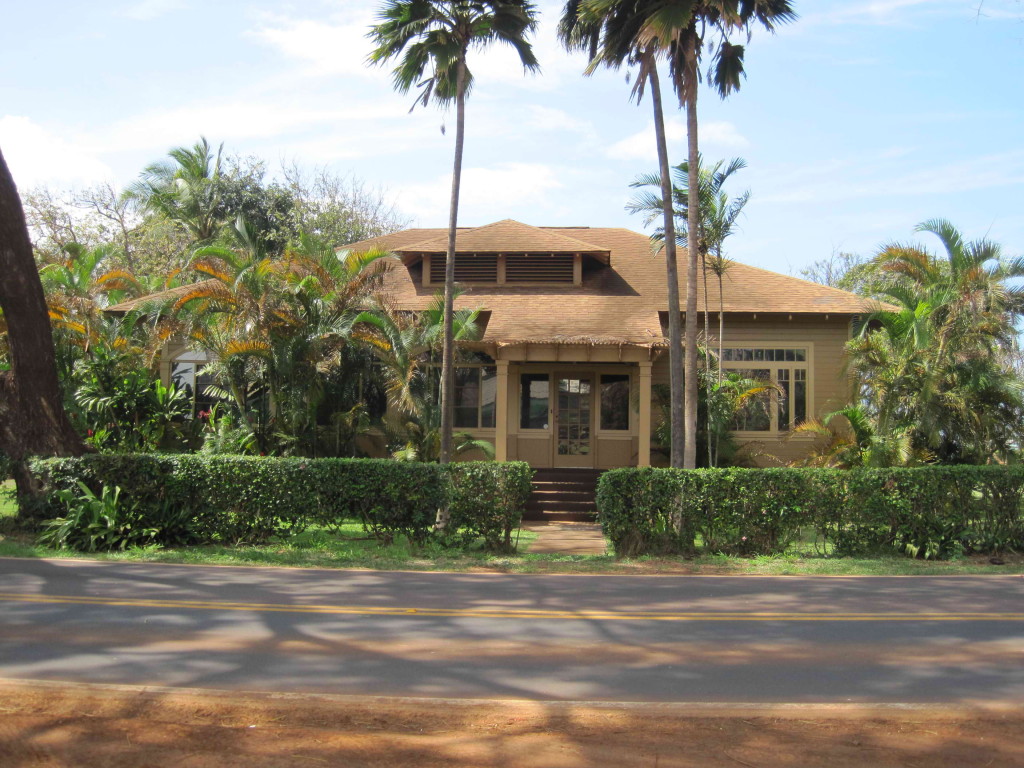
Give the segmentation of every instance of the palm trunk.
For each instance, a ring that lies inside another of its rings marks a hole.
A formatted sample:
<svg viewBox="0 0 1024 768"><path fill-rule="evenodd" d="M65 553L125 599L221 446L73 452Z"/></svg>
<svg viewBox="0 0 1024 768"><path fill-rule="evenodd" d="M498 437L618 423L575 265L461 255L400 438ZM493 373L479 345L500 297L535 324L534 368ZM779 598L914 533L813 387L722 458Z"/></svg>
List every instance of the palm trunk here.
<svg viewBox="0 0 1024 768"><path fill-rule="evenodd" d="M705 338L705 383L706 435L708 466L713 466L713 460L711 430L711 410L712 384L710 373L711 348L709 326L709 308L707 270L707 256L702 249L701 258L704 308L703 312L704 320L703 327Z"/></svg>
<svg viewBox="0 0 1024 768"><path fill-rule="evenodd" d="M661 180L661 188L664 222L664 233L668 303L670 396L670 429L671 463L672 467L682 467L684 452L684 429L682 387L684 383L676 240L671 179L669 165L659 78L656 65L652 59L649 70L649 82L651 87L657 148ZM641 440L650 439L649 435L640 435Z"/></svg>
<svg viewBox="0 0 1024 768"><path fill-rule="evenodd" d="M724 351L724 298L723 279L724 275L722 271L716 272L719 285L720 302L718 344L718 368L717 377L719 389L723 381L723 370L722 363ZM714 440L714 449L715 465L717 465L718 447L718 432L716 429ZM719 250L716 258L719 265L719 271L724 268Z"/></svg>
<svg viewBox="0 0 1024 768"><path fill-rule="evenodd" d="M442 363L440 388L441 428L440 453L440 464L450 463L452 453L453 411L454 403L454 355L453 301L455 284L455 260L457 225L464 141L465 113L465 88L466 66L464 53L459 64L456 103L456 127L455 150L451 192L445 278L444 297Z"/></svg>
<svg viewBox="0 0 1024 768"><path fill-rule="evenodd" d="M688 213L687 234L688 252L685 319L684 408L684 423L685 445L683 467L689 469L696 467L697 402L698 395L697 366L697 263L701 247L699 225L699 177L698 172L699 156L697 106L698 75L697 66L699 40L694 34L694 44L689 46L685 53L684 70L685 104L687 117L688 169Z"/></svg>
<svg viewBox="0 0 1024 768"><path fill-rule="evenodd" d="M56 358L49 315L17 189L3 157L0 152L0 276L0 306L7 324L10 370L0 374L0 451L12 460L18 498L27 501L37 493L35 482L27 468L26 459L35 455L82 455L87 448L68 420L63 404L57 375Z"/></svg>

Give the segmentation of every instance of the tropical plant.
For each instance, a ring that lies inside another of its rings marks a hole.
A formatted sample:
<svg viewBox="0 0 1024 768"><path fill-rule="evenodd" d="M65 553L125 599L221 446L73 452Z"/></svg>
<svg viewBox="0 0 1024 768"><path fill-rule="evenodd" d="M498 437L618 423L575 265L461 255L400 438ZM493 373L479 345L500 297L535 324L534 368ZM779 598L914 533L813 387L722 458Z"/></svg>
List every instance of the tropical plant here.
<svg viewBox="0 0 1024 768"><path fill-rule="evenodd" d="M708 272L714 273L718 277L719 305L718 360L722 357L724 342L724 277L731 263L723 254L724 241L734 233L737 221L750 197L749 190L732 199L724 189L725 182L734 174L747 166L743 158L734 158L727 163L723 159L708 167L703 166L703 157L698 155L699 205L700 225L698 243L704 294L704 325L705 343L710 343ZM645 225L653 222L663 211L664 205L660 194L649 189L662 190L661 174L647 174L631 182L631 187L643 190L627 205L628 212L645 214ZM689 174L687 161L674 168L673 207L680 222L675 231L678 245L688 247L689 195L688 190ZM712 378L705 377L705 397L709 402L712 397ZM709 464L714 467L715 446L708 440L707 445ZM664 228L657 229L653 237L657 241L664 241ZM718 385L723 381L719 367Z"/></svg>
<svg viewBox="0 0 1024 768"><path fill-rule="evenodd" d="M465 99L474 81L466 60L470 50L484 48L495 42L507 43L516 51L526 71L538 70L539 66L527 37L536 27L535 7L527 0L388 0L370 34L376 47L369 57L370 63L381 64L396 59L401 59L394 71L394 86L401 93L408 93L414 86L420 89L414 104L427 105L432 100L442 105L456 104L456 130L446 263L441 380L441 432L440 461L445 464L451 459L454 388L454 366L455 356L453 322L454 312L456 238L465 127Z"/></svg>
<svg viewBox="0 0 1024 768"><path fill-rule="evenodd" d="M931 220L917 226L917 231L935 235L943 247L938 255L919 245L894 243L884 247L874 261L881 279L875 288L889 303L867 317L848 347L851 368L857 384L855 405L864 406L877 441L905 440L908 449L893 454L893 463L904 463L927 451L939 462L985 463L1018 451L1024 434L1020 421L1024 408L1024 386L1009 360L1017 345L1015 322L1024 304L1024 289L1015 282L1024 276L1024 259L1003 259L999 246L987 240L967 241L947 220Z"/></svg>
<svg viewBox="0 0 1024 768"><path fill-rule="evenodd" d="M104 486L101 494L98 498L84 482L78 482L79 492L67 490L58 491L56 495L67 511L66 515L45 522L39 538L40 543L55 548L65 548L87 552L118 549L122 550L153 543L159 533L159 529L144 524L138 511L121 499L121 487Z"/></svg>
<svg viewBox="0 0 1024 768"><path fill-rule="evenodd" d="M157 213L176 223L186 231L194 244L208 243L213 240L228 221L222 201L223 192L222 177L222 144L215 152L206 138L202 137L193 147L176 147L167 152L170 160L151 164L143 169L138 180L128 187L123 196L143 211Z"/></svg>
<svg viewBox="0 0 1024 768"><path fill-rule="evenodd" d="M668 61L673 86L687 112L688 162L688 232L699 233L699 156L697 106L700 58L708 42L713 54L707 77L723 98L739 87L744 71L744 46L732 43L732 34L749 34L755 22L772 31L778 25L796 18L788 0L752 0L740 4L731 0L706 0L702 2L666 3L655 0L629 4L620 0L569 0L565 6L560 30L562 38L570 47L590 49L592 68L602 63L610 66L639 65L639 74L633 91L639 98L645 81L649 81L655 106L655 128L658 141L667 260L674 241L668 161L664 143L664 121L661 113L656 58L663 55ZM672 383L684 380L682 425L683 437L679 436L679 419L673 419L673 445L683 441L682 467L695 467L697 420L697 312L696 289L699 243L692 242L688 252L685 318L685 361L681 371L672 372ZM679 314L671 296L678 284L669 273L670 354L681 347L671 324Z"/></svg>

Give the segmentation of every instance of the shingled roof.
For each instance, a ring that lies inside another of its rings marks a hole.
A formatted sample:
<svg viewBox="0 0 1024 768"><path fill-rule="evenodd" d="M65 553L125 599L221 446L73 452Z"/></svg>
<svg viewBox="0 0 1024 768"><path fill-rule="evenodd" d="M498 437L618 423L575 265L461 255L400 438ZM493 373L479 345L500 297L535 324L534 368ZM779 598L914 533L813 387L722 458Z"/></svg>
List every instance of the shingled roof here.
<svg viewBox="0 0 1024 768"><path fill-rule="evenodd" d="M596 256L604 263L608 263L609 249L565 234L561 230L534 227L511 219L507 219L491 224L458 232L456 243L457 253L578 253ZM426 253L446 253L448 244L448 230L440 230L440 234L420 242L400 245L391 249L403 255L416 255Z"/></svg>
<svg viewBox="0 0 1024 768"><path fill-rule="evenodd" d="M457 307L483 307L491 312L483 341L501 344L555 342L586 338L608 343L659 345L664 339L658 313L667 311L664 259L652 250L648 236L620 228L536 228L508 220L475 229L460 229L457 238L457 252L523 252L525 242L561 243L570 253L605 252L610 256L610 266L593 264L584 270L582 286L467 286L467 292L457 300ZM734 261L723 280L724 310L729 313L840 315L855 315L873 311L878 305L858 295ZM447 229L413 229L347 245L350 249L382 248L404 254L444 251L447 244ZM392 270L384 281L395 307L408 310L426 309L439 287L422 285L417 266ZM719 307L717 278L709 276L710 310L716 313ZM703 311L705 301L702 284L698 284L698 307ZM685 270L680 270L680 293L685 296ZM495 236L504 231L511 237L503 244Z"/></svg>

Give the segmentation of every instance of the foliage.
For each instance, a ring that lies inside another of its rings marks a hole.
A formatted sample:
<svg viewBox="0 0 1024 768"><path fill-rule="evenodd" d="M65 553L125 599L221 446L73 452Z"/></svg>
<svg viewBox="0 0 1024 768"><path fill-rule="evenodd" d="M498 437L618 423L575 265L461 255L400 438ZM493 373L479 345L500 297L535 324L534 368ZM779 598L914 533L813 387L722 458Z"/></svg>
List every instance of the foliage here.
<svg viewBox="0 0 1024 768"><path fill-rule="evenodd" d="M158 528L145 526L142 515L135 509L121 500L121 488L104 486L99 497L84 483L79 482L79 493L68 490L58 491L56 495L66 509L66 516L53 519L46 522L39 537L40 543L58 549L65 548L88 552L128 548L150 544L154 541L158 533Z"/></svg>
<svg viewBox="0 0 1024 768"><path fill-rule="evenodd" d="M723 469L679 470L646 468L613 470L603 474L598 487L599 518L618 556L692 551L698 540L705 551L747 555L780 554L804 529L817 531L825 548L838 555L893 549L916 558L946 558L966 552L992 552L1024 550L1024 516L1021 505L1024 494L1024 467L933 466L909 469Z"/></svg>
<svg viewBox="0 0 1024 768"><path fill-rule="evenodd" d="M1016 283L1024 274L1024 259L1005 259L997 245L985 240L969 242L948 221L934 220L920 224L917 230L935 235L944 249L935 255L919 245L892 243L873 262L880 277L875 289L889 304L868 316L847 348L857 386L855 403L862 408L877 445L902 445L901 451L888 450L890 460L864 462L905 464L929 456L945 463L983 463L1018 452L1024 433L1024 384L1010 362L1017 345L1015 322L1024 304L1024 289Z"/></svg>
<svg viewBox="0 0 1024 768"><path fill-rule="evenodd" d="M129 503L133 522L155 531L146 543L170 543L183 540L230 543L257 543L302 530L311 522L337 527L356 518L375 539L386 544L402 535L415 544L424 544L432 535L438 510L451 505L470 538L483 537L490 548L507 546L529 491L530 469L524 464L460 464L450 477L441 465L373 459L355 459L146 454L101 454L72 459L51 459L34 462L33 471L43 481L44 497L41 518L64 516L64 496L84 487L103 500L104 489L121 488L119 504Z"/></svg>
<svg viewBox="0 0 1024 768"><path fill-rule="evenodd" d="M450 516L446 533L450 538L452 530L465 541L483 538L486 548L491 551L508 553L516 550L510 534L520 525L525 504L531 492L532 468L525 462L461 462L448 465L448 492Z"/></svg>

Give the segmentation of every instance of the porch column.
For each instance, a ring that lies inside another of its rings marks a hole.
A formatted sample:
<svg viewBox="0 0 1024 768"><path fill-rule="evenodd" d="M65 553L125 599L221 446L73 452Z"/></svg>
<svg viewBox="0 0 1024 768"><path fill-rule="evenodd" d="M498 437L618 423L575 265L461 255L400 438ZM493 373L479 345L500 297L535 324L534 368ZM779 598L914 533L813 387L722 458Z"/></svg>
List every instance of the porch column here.
<svg viewBox="0 0 1024 768"><path fill-rule="evenodd" d="M650 466L651 462L652 395L652 361L640 361L639 366L639 417L638 466Z"/></svg>
<svg viewBox="0 0 1024 768"><path fill-rule="evenodd" d="M508 411L509 362L505 360L496 360L497 375L495 407L495 461L507 461Z"/></svg>

